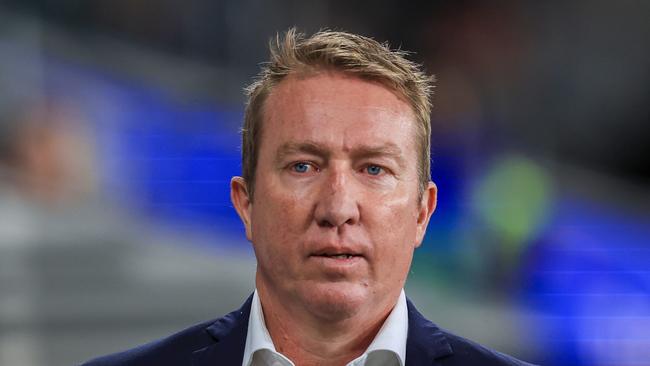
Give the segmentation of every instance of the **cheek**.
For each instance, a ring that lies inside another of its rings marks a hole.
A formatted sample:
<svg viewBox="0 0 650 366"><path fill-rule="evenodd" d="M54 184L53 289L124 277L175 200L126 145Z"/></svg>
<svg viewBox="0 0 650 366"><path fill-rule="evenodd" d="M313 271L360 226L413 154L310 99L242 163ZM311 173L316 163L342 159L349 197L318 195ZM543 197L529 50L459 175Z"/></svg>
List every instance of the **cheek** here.
<svg viewBox="0 0 650 366"><path fill-rule="evenodd" d="M417 211L414 203L403 198L386 201L374 207L375 214L372 223L376 230L374 230L374 239L378 256L378 260L381 262L383 269L393 276L398 277L405 276L411 261L412 255L415 248L417 220Z"/></svg>
<svg viewBox="0 0 650 366"><path fill-rule="evenodd" d="M392 195L385 195L380 197L376 197L370 202L371 206L370 213L374 215L373 221L377 221L382 223L383 230L400 239L394 244L403 246L407 241L415 237L415 231L417 224L417 207L412 196L407 194L396 194Z"/></svg>
<svg viewBox="0 0 650 366"><path fill-rule="evenodd" d="M257 245L256 252L264 252L262 258L272 258L277 261L281 258L289 258L291 253L299 252L299 248L295 247L301 243L298 237L302 231L307 215L305 211L306 204L302 204L300 197L293 193L279 192L267 189L256 193L264 196L264 200L258 200L258 207L253 206L252 217L252 241Z"/></svg>

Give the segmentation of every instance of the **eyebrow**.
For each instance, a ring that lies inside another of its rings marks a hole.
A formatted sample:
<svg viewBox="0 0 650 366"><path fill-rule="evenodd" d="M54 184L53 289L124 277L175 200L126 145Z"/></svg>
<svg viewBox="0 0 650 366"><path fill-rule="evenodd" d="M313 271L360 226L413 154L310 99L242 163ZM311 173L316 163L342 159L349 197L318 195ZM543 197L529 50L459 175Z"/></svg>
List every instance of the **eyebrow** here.
<svg viewBox="0 0 650 366"><path fill-rule="evenodd" d="M386 143L378 145L361 145L353 148L350 155L356 160L380 157L386 157L395 161L399 166L403 167L406 165L403 157L402 150L399 146L393 143ZM279 162L283 161L288 155L300 153L304 153L314 155L327 160L332 154L326 146L315 142L306 141L304 142L289 142L280 146L277 151L275 160Z"/></svg>
<svg viewBox="0 0 650 366"><path fill-rule="evenodd" d="M304 153L318 156L327 159L331 155L328 150L324 145L312 142L307 141L298 143L294 142L289 142L282 145L278 148L275 158L276 162L282 162L289 155L300 153Z"/></svg>
<svg viewBox="0 0 650 366"><path fill-rule="evenodd" d="M401 167L405 167L406 163L401 150L398 145L391 143L386 143L379 145L362 145L354 148L351 155L355 159L382 158L388 158L393 160Z"/></svg>

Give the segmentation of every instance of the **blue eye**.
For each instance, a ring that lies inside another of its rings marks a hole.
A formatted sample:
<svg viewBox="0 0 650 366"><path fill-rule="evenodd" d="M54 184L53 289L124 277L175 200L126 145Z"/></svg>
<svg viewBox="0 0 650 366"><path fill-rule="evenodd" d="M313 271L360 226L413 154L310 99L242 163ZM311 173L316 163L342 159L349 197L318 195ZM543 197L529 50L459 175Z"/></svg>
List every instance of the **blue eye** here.
<svg viewBox="0 0 650 366"><path fill-rule="evenodd" d="M302 162L301 162L294 164L292 167L293 170L298 173L305 173L309 170L310 166L309 164Z"/></svg>
<svg viewBox="0 0 650 366"><path fill-rule="evenodd" d="M366 169L367 173L371 175L378 175L382 172L382 168L378 166L374 165L369 165Z"/></svg>

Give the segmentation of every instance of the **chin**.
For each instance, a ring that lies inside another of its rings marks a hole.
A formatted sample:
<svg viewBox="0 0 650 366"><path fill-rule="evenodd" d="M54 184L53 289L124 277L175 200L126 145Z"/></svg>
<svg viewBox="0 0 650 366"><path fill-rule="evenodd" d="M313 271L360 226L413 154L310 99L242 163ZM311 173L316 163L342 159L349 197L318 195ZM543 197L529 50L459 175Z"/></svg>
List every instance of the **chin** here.
<svg viewBox="0 0 650 366"><path fill-rule="evenodd" d="M371 303L369 286L362 284L355 284L339 282L326 282L328 283L309 284L301 291L304 303L314 315L325 320L334 321L344 320L353 316L364 309L364 305Z"/></svg>

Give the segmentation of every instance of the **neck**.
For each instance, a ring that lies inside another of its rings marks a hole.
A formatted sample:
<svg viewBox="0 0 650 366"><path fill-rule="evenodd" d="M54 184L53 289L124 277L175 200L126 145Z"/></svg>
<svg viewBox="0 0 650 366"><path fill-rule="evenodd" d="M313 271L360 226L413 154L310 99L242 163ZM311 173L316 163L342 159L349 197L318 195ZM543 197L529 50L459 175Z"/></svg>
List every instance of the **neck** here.
<svg viewBox="0 0 650 366"><path fill-rule="evenodd" d="M299 304L295 306L285 298L281 299L272 291L265 287L262 281L257 281L257 289L263 309L265 323L277 351L289 358L294 364L302 366L311 365L345 365L356 358L363 354L377 334L386 319L395 305L395 301L390 302L387 306L379 306L375 304L369 309L362 309L348 317L336 320L319 318L315 316Z"/></svg>

